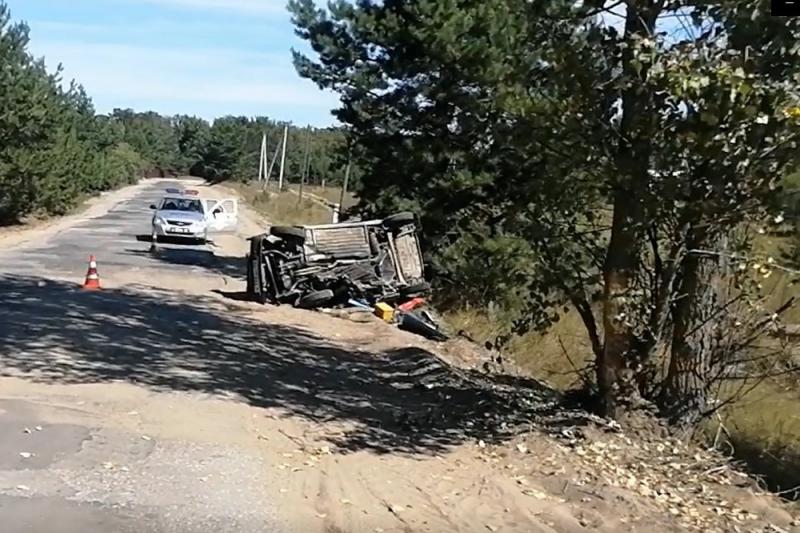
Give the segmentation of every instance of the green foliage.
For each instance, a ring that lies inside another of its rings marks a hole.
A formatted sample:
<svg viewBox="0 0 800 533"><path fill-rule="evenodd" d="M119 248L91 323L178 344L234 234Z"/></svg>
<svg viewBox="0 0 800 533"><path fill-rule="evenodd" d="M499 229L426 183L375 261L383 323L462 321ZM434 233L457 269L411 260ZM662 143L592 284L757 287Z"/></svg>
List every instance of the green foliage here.
<svg viewBox="0 0 800 533"><path fill-rule="evenodd" d="M550 118L572 108L579 85L559 88L535 78L537 61L551 48L547 35L559 35L569 41L568 27L537 16L560 6L540 7L526 2L490 1L433 1L333 4L330 13L317 9L311 1L290 2L298 32L321 57L318 63L295 53L299 73L341 93L343 107L336 114L350 129L357 161L364 173L361 210L371 215L407 208L421 213L426 252L439 286L460 304L481 306L491 302L517 310L520 328L549 325L553 319L552 304L567 298L591 266L592 256L597 250L594 211L602 201L602 184L589 173L599 164L592 157L593 144L577 134L578 124L559 125ZM563 194L565 182L570 181L569 194ZM569 127L573 137L560 136ZM557 237L573 235L569 241Z"/></svg>
<svg viewBox="0 0 800 533"><path fill-rule="evenodd" d="M766 0L685 3L639 0L617 4L616 14L594 3L512 0L438 0L333 2L322 10L311 0L290 1L297 34L310 43L316 58L294 53L298 73L339 94L343 105L335 113L345 125L364 178L360 209L367 213L408 207L421 213L430 257L438 283L467 304L497 303L517 310L516 331L551 325L563 303L571 303L583 318L598 365L598 382L605 412L612 413L614 396L631 387L652 400L660 387L658 369L669 366L665 384L683 387L679 400L708 392L707 376L726 376L726 360L709 353L705 311L725 313L725 301L708 293L714 270L696 251L726 243L728 253L740 252L727 234L744 223L763 222L773 204L777 180L797 163L798 108L794 90L800 71L799 21L771 17ZM695 361L704 361L702 371L692 371ZM653 361L656 353L667 354L667 361ZM683 403L699 410L702 400Z"/></svg>
<svg viewBox="0 0 800 533"><path fill-rule="evenodd" d="M184 116L177 116L174 120L174 126L177 139L177 148L180 158L178 164L179 168L187 170L191 174L200 176L203 171L203 162L210 139L210 126L206 121L196 117Z"/></svg>
<svg viewBox="0 0 800 533"><path fill-rule="evenodd" d="M177 170L181 164L179 149L178 131L173 125L173 120L168 117L163 117L156 113L150 112L139 113L129 109L115 109L110 116L110 121L118 125L119 140L128 144L145 157L148 166L168 170Z"/></svg>
<svg viewBox="0 0 800 533"><path fill-rule="evenodd" d="M200 118L185 116L165 117L153 112L138 112L128 109L116 109L108 115L96 114L90 98L81 86L74 82L63 89L59 72L51 74L46 71L43 60L34 58L28 51L28 28L24 24L12 23L7 5L0 0L0 224L12 223L32 213L63 215L85 196L133 182L144 173L153 170L176 173L188 173L214 180L251 180L257 176L262 135L268 136L268 158L272 161L275 148L282 139L283 125L265 118L224 117L211 124ZM311 130L309 183L320 183L324 180L333 185L341 181L346 163L342 132L333 128ZM306 131L290 125L285 176L286 181L298 181L303 173L303 165ZM277 177L277 164L272 177ZM354 178L351 188L358 183Z"/></svg>
<svg viewBox="0 0 800 533"><path fill-rule="evenodd" d="M279 148L283 138L284 124L262 117L253 118L228 116L216 119L207 133L208 141L205 147L199 151L200 156L193 173L216 181L227 180L248 181L257 177L261 144L264 134L267 139L267 156L269 164L273 166L272 179L277 179L281 154ZM310 135L308 183L321 184L323 179L333 185L342 183L346 162L344 137L341 131L335 128L313 129L302 129L288 124L285 180L298 183L303 173L303 165L307 135ZM358 178L351 180L353 187L358 188Z"/></svg>
<svg viewBox="0 0 800 533"><path fill-rule="evenodd" d="M142 170L142 158L123 143L122 132L104 117L96 116L91 101L81 86L73 82L67 89L62 88L59 71L52 75L46 71L43 60L36 59L27 51L28 30L25 24L12 24L10 13L5 3L0 2L0 124L0 223L13 222L30 213L63 214L85 195L131 182Z"/></svg>
<svg viewBox="0 0 800 533"><path fill-rule="evenodd" d="M776 214L774 231L772 233L772 237L786 237L782 239L786 245L781 251L782 258L795 267L800 266L800 171L795 170L784 177L781 183L780 194L772 210Z"/></svg>

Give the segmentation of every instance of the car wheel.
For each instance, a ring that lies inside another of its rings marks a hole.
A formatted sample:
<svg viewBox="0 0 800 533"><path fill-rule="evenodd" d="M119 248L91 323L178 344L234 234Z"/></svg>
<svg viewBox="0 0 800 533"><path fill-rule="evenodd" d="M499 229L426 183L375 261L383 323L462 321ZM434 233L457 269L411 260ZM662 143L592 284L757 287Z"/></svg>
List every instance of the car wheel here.
<svg viewBox="0 0 800 533"><path fill-rule="evenodd" d="M333 299L334 295L333 291L329 289L310 292L302 296L295 305L296 307L304 309L312 309L320 307Z"/></svg>
<svg viewBox="0 0 800 533"><path fill-rule="evenodd" d="M270 229L270 234L277 237L289 240L304 242L305 240L305 229L293 226L272 226Z"/></svg>
<svg viewBox="0 0 800 533"><path fill-rule="evenodd" d="M401 212L390 216L384 219L383 222L384 227L391 229L395 229L401 227L405 225L412 224L416 222L416 217L414 213L410 212Z"/></svg>

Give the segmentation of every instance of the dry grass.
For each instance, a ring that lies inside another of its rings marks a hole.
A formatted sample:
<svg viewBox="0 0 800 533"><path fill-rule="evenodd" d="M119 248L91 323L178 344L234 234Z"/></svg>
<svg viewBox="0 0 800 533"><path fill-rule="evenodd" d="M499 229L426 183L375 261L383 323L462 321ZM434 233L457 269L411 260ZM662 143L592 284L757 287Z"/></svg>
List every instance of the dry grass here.
<svg viewBox="0 0 800 533"><path fill-rule="evenodd" d="M301 201L298 195L293 192L287 191L278 192L273 189L263 190L258 184L247 184L238 183L230 185L240 193L247 203L259 212L265 215L272 223L286 225L311 224L320 224L331 223L332 215L330 210L318 203L306 198Z"/></svg>
<svg viewBox="0 0 800 533"><path fill-rule="evenodd" d="M307 185L305 188L308 192L325 199L330 202L335 203L339 203L341 196L341 188L333 187L324 187L311 185ZM342 208L347 209L355 205L358 201L357 197L351 192L346 192Z"/></svg>
<svg viewBox="0 0 800 533"><path fill-rule="evenodd" d="M540 378L563 390L573 387L579 383L578 371L587 368L592 362L591 348L587 338L583 324L577 314L569 312L546 333L531 332L514 338L510 341L507 351L516 364ZM503 329L503 324L507 323L508 317L490 317L486 313L474 310L462 310L447 314L447 321L454 329L466 331L477 341L493 340Z"/></svg>
<svg viewBox="0 0 800 533"><path fill-rule="evenodd" d="M762 383L724 413L722 417L723 426L729 432L731 451L734 456L745 463L754 474L761 476L771 489L784 492L787 497L797 499L800 494L791 490L800 486L800 412L798 408L800 401L800 393L796 386L774 380ZM712 423L712 433L716 433L717 423Z"/></svg>

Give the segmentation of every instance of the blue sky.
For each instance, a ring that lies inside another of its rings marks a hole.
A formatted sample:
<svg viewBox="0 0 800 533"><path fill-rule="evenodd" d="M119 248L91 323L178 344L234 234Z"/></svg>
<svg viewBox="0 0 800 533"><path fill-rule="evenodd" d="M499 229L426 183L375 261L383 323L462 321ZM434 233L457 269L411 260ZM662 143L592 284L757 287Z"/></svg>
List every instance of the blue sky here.
<svg viewBox="0 0 800 533"><path fill-rule="evenodd" d="M262 115L303 125L327 126L336 123L329 111L338 105L336 95L318 90L312 82L300 78L293 68L290 51L292 47L305 51L308 47L294 35L285 0L7 0L14 20L25 20L31 27L31 51L45 58L50 69L62 62L66 81L73 78L85 86L99 112L106 112L116 107L152 110L165 114L193 114L209 119L228 114L253 116Z"/></svg>

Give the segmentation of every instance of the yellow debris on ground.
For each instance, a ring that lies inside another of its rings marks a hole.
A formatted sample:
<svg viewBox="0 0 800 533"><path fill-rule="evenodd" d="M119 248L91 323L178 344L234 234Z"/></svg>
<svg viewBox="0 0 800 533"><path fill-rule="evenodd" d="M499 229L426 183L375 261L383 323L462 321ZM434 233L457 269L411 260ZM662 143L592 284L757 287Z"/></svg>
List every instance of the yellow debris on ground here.
<svg viewBox="0 0 800 533"><path fill-rule="evenodd" d="M374 314L383 320L388 322L391 321L394 315L394 309L389 305L383 302L378 302L374 307Z"/></svg>

